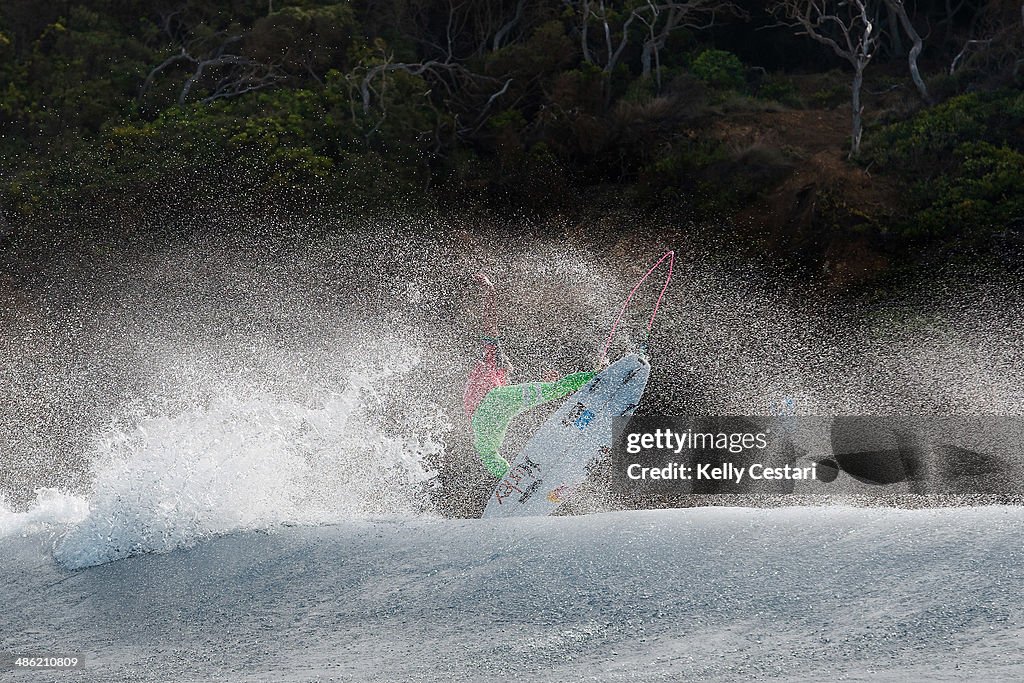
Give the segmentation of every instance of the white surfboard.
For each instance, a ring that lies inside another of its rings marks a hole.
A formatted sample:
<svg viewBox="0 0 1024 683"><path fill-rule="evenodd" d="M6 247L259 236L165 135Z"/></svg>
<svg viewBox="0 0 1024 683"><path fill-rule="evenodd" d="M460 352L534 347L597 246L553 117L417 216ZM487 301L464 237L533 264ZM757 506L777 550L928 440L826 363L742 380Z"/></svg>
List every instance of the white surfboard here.
<svg viewBox="0 0 1024 683"><path fill-rule="evenodd" d="M648 382L650 366L646 358L637 354L629 354L615 362L576 392L547 420L527 443L493 492L484 510L483 518L548 515L560 506L586 478L586 468L593 460L609 452L612 441L612 421L614 417L632 415Z"/></svg>

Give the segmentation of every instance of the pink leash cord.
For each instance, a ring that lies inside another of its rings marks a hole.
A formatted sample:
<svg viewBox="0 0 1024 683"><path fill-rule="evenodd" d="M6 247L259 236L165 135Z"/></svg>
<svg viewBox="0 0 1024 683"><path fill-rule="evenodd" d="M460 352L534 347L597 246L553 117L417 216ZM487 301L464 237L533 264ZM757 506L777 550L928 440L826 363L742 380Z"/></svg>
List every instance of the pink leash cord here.
<svg viewBox="0 0 1024 683"><path fill-rule="evenodd" d="M632 299L641 286L656 269L667 259L669 260L667 277L655 304L647 326L648 335L652 328L659 309L672 277L674 262L674 250L669 250L659 259L635 285L630 292L612 326L606 342L600 356L602 359L606 358L615 333Z"/></svg>

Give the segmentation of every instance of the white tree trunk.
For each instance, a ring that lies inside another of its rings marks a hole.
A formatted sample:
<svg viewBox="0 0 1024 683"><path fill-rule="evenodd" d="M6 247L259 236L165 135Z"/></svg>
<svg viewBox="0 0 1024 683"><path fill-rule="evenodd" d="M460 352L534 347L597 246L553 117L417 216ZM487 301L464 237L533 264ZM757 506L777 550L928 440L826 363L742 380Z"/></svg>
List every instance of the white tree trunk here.
<svg viewBox="0 0 1024 683"><path fill-rule="evenodd" d="M852 85L851 101L852 115L852 126L850 158L854 158L859 155L863 130L863 105L861 101L861 94L863 83L863 75L867 62L863 61L858 63L855 67L855 73Z"/></svg>
<svg viewBox="0 0 1024 683"><path fill-rule="evenodd" d="M591 11L590 7L591 3L587 0L582 1L582 12L581 10L582 21L580 29L581 43L581 48L584 61L588 64L593 64L593 60L590 51L588 42L589 38L589 34L588 30Z"/></svg>
<svg viewBox="0 0 1024 683"><path fill-rule="evenodd" d="M773 11L784 13L792 25L802 29L805 35L830 48L854 67L854 76L851 88L852 125L850 158L856 157L860 151L863 128L863 106L861 96L865 70L879 45L872 21L874 7L869 7L869 0L778 0ZM837 40L833 35L842 36Z"/></svg>
<svg viewBox="0 0 1024 683"><path fill-rule="evenodd" d="M932 101L926 85L920 73L918 59L923 49L923 41L910 19L902 0L884 0L892 15L898 18L904 31L913 43L908 55L908 63L912 79L922 99L928 103Z"/></svg>

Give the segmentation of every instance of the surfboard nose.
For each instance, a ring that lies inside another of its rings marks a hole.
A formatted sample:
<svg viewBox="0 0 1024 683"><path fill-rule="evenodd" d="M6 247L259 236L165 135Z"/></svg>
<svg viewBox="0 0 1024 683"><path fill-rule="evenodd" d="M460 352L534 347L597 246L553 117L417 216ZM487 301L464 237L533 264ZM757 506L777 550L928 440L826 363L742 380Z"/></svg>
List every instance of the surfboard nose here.
<svg viewBox="0 0 1024 683"><path fill-rule="evenodd" d="M627 359L642 366L650 367L649 357L646 351L630 352L623 357L623 359Z"/></svg>

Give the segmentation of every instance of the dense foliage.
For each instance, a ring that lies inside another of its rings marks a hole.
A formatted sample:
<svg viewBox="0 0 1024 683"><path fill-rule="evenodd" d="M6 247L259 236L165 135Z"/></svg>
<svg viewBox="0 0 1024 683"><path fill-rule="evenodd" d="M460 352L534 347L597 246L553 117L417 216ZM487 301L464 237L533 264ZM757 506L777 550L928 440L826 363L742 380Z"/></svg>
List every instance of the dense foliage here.
<svg viewBox="0 0 1024 683"><path fill-rule="evenodd" d="M413 209L456 202L539 212L569 212L602 205L673 211L693 217L727 217L771 195L808 153L798 148L731 139L722 121L794 110L848 106L849 88L835 54L778 22L767 3L532 0L229 0L57 0L4 0L0 13L0 226L44 221L63 206L103 206L112 211L136 211L155 202L186 202L237 187L279 203L317 201L356 211L384 205ZM1023 101L1017 78L1022 31L1014 2L968 0L953 8L947 3L919 2L910 20L929 36L921 59L939 104L930 109L916 99L906 71L906 38L882 2L877 5L884 43L875 58L876 84L899 89L901 101L869 115L863 166L904 184L913 200L887 217L911 242L1017 229L1021 216ZM833 182L821 196L844 194Z"/></svg>

